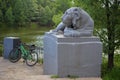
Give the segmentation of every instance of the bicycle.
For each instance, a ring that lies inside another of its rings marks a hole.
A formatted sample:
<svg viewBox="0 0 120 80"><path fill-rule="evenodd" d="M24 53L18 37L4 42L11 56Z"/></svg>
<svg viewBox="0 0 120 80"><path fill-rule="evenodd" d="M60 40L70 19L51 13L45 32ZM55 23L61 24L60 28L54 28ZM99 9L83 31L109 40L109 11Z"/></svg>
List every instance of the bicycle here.
<svg viewBox="0 0 120 80"><path fill-rule="evenodd" d="M10 51L9 56L9 60L14 63L19 61L21 58L22 57L28 66L34 66L38 61L38 55L36 51L35 52L35 47L37 46L33 45L26 45L24 42L23 44L20 40L20 42L18 42L18 44L15 48ZM26 49L27 46L28 49Z"/></svg>

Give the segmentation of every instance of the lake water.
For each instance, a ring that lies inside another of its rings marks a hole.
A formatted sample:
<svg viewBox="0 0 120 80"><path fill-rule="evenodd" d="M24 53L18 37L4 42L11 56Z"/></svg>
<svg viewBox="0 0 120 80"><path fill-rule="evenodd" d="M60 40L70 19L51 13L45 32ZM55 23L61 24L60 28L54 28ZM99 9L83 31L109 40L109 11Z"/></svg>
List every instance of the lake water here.
<svg viewBox="0 0 120 80"><path fill-rule="evenodd" d="M19 37L22 41L23 42L29 44L34 44L39 47L42 46L43 46L43 39L42 41L44 33L50 30L52 28L46 27L26 27L12 28L6 27L8 28L3 27L5 28L0 28L0 42L3 42L5 37ZM3 51L3 46L4 45L0 44L0 56Z"/></svg>

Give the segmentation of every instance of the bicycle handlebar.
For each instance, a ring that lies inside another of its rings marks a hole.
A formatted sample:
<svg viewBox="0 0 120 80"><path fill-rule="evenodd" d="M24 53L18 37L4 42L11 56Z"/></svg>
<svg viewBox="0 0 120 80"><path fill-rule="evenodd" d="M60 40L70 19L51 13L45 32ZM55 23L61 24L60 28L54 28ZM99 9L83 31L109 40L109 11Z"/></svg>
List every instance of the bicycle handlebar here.
<svg viewBox="0 0 120 80"><path fill-rule="evenodd" d="M20 40L18 43L18 46L21 44L30 48L31 49L35 49L36 48L35 44L32 44L32 45L24 43Z"/></svg>

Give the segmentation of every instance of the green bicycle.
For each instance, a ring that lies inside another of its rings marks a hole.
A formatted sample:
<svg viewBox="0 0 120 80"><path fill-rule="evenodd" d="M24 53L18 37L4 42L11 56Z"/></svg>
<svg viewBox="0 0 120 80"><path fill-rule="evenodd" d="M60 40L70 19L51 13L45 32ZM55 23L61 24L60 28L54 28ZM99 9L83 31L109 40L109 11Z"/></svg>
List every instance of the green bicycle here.
<svg viewBox="0 0 120 80"><path fill-rule="evenodd" d="M33 45L26 45L20 41L16 47L10 51L9 56L9 60L14 63L19 61L21 58L22 57L28 66L34 66L38 61L38 55L36 51L35 52L35 47L37 46ZM27 49L26 50L26 48L27 48Z"/></svg>

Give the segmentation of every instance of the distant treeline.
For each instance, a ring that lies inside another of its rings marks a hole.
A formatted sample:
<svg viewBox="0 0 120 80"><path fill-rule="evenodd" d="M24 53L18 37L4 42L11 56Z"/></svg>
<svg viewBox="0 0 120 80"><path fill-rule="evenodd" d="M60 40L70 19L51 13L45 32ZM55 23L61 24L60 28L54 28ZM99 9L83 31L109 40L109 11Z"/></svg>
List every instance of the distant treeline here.
<svg viewBox="0 0 120 80"><path fill-rule="evenodd" d="M60 18L64 11L71 6L72 6L72 0L0 0L0 23L4 23L10 25L24 26L24 25L28 23L28 24L32 22L35 22L39 24L39 25L46 26L51 26L55 25L56 21L58 23L60 20Z"/></svg>

